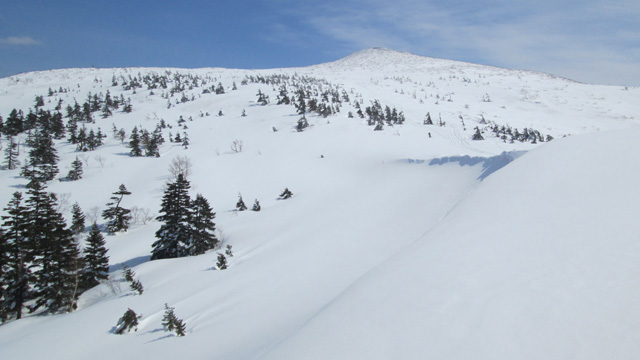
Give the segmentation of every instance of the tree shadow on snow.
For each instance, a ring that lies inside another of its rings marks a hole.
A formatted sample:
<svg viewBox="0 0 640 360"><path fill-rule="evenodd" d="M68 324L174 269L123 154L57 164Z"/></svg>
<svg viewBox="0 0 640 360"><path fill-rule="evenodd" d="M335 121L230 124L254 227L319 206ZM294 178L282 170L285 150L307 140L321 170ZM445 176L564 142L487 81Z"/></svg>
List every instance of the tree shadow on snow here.
<svg viewBox="0 0 640 360"><path fill-rule="evenodd" d="M429 162L429 166L441 165L449 163L459 163L460 166L474 166L480 164L482 164L483 169L480 175L477 179L482 181L490 175L499 170L517 158L527 152L525 151L512 151L508 152L504 152L499 155L492 157L479 157L461 156L445 157L433 159ZM410 158L409 163L423 163L423 160L411 160Z"/></svg>
<svg viewBox="0 0 640 360"><path fill-rule="evenodd" d="M147 256L142 256L138 257L125 261L125 262L112 265L109 266L109 272L112 272L117 271L122 269L123 264L127 265L130 269L140 264L150 261L150 259L151 255L145 255Z"/></svg>

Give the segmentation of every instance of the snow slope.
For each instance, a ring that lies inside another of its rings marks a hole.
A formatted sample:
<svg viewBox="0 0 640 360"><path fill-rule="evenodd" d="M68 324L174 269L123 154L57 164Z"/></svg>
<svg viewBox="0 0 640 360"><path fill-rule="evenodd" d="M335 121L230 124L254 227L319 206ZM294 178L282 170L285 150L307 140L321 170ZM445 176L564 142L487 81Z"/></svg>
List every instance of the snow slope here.
<svg viewBox="0 0 640 360"><path fill-rule="evenodd" d="M36 95L46 95L48 88L69 87L72 92L44 98L51 109L60 97L65 104L84 101L87 93L106 92L132 98L132 114L117 113L87 126L109 133L105 146L83 154L65 141L58 141L62 177L75 156L86 156L85 178L76 182L50 182L49 188L90 212L101 212L111 193L123 182L133 194L122 205L158 211L169 164L176 156L188 156L193 164L192 195L202 193L214 207L220 237L235 250L228 271L215 270L216 252L188 258L148 262L157 222L137 223L129 232L107 237L113 281L82 294L79 310L69 314L29 316L0 326L0 359L171 358L185 354L194 359L319 358L638 358L640 350L634 343L640 327L635 311L638 250L633 239L638 229L632 220L638 205L636 140L640 89L580 84L548 75L426 58L382 49L368 49L332 63L307 68L260 70L194 69L71 69L31 73L0 79L0 114L6 118L12 108L27 110ZM374 132L361 118L347 118L351 103L331 117L309 116L311 127L300 134L293 129L298 118L292 106L275 105L278 86L252 83L240 85L246 74L268 76L272 74L307 76L327 80L367 106L375 99L405 112L407 123ZM213 77L227 88L225 95L202 94L199 88L184 91L195 100L167 107L167 100L143 88L133 93L111 85L112 76L168 72ZM112 124L128 132L135 126L152 130L161 118L175 127L179 115L188 118L189 149L165 142L159 158L131 158L126 147L110 135ZM501 125L534 128L557 139L541 145L503 142L485 131L485 141L471 141L474 126L482 126L480 115ZM187 324L187 337L177 338L161 329L164 302L170 304ZM143 315L139 331L120 337L109 332L128 307ZM24 191L25 180L15 171L0 171L0 204L5 205L14 191ZM121 280L121 263L131 265L145 288L144 294L135 296ZM233 211L239 191L249 206L256 197L264 209L259 213ZM421 125L426 112L447 122L443 127ZM255 104L258 90L270 95L272 103L266 107ZM283 202L275 199L286 186L295 196ZM243 141L243 152L233 153L229 146L236 139Z"/></svg>

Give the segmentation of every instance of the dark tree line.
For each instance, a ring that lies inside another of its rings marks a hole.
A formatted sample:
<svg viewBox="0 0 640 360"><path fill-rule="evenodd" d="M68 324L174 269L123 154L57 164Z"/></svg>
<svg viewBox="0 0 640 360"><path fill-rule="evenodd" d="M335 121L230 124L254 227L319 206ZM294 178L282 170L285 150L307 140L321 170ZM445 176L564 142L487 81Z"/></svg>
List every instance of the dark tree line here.
<svg viewBox="0 0 640 360"><path fill-rule="evenodd" d="M55 194L47 192L45 186L39 182L32 182L25 201L21 192L15 192L5 208L0 229L0 320L20 319L25 311L33 312L41 308L50 313L67 312L75 309L78 296L84 291L98 284L100 280L107 278L108 262L104 241L95 223L87 239L87 245L82 256L73 230L68 227L61 213L57 211L57 198Z"/></svg>

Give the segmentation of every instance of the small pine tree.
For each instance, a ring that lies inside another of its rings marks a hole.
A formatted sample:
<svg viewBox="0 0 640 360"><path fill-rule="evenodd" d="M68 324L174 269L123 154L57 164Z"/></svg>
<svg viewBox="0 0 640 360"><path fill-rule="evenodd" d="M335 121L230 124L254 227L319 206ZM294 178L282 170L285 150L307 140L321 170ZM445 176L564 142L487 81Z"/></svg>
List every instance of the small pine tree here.
<svg viewBox="0 0 640 360"><path fill-rule="evenodd" d="M165 303L165 313L162 320L162 324L166 331L173 331L175 328L175 323L176 317L174 311L174 307L169 307L167 303Z"/></svg>
<svg viewBox="0 0 640 360"><path fill-rule="evenodd" d="M135 291L140 295L142 295L144 289L140 281L136 279L137 280L133 280L130 285L130 289L133 291Z"/></svg>
<svg viewBox="0 0 640 360"><path fill-rule="evenodd" d="M217 261L216 265L219 270L224 270L228 268L228 265L227 260L224 254L220 253L216 253L218 254Z"/></svg>
<svg viewBox="0 0 640 360"><path fill-rule="evenodd" d="M189 143L190 145L188 136L186 132L184 132L184 137L183 135L182 143L181 145L186 149L188 149Z"/></svg>
<svg viewBox="0 0 640 360"><path fill-rule="evenodd" d="M134 127L131 134L129 142L130 154L132 156L137 157L142 156L142 152L140 135L139 135L137 127Z"/></svg>
<svg viewBox="0 0 640 360"><path fill-rule="evenodd" d="M165 313L163 317L162 324L166 331L175 331L176 335L180 337L185 335L186 329L186 325L182 319L177 318L174 311L174 307L169 307L167 303L165 303Z"/></svg>
<svg viewBox="0 0 640 360"><path fill-rule="evenodd" d="M114 192L111 198L111 202L107 203L107 209L103 211L102 216L105 220L108 220L107 229L109 233L114 233L118 231L127 231L129 227L129 223L131 218L130 214L130 210L120 207L123 196L132 194L126 188L124 184L121 184L118 191Z"/></svg>
<svg viewBox="0 0 640 360"><path fill-rule="evenodd" d="M123 274L125 281L129 282L133 282L134 280L135 273L130 267L125 264L122 265Z"/></svg>
<svg viewBox="0 0 640 360"><path fill-rule="evenodd" d="M279 199L284 200L284 199L288 199L293 196L293 193L287 188L285 188L283 192L279 195Z"/></svg>
<svg viewBox="0 0 640 360"><path fill-rule="evenodd" d="M256 198L255 201L253 205L251 210L257 212L261 210L261 207L259 202Z"/></svg>
<svg viewBox="0 0 640 360"><path fill-rule="evenodd" d="M477 126L475 129L476 131L472 138L472 140L484 140L484 139L481 133L479 128Z"/></svg>
<svg viewBox="0 0 640 360"><path fill-rule="evenodd" d="M14 142L13 137L9 137L9 143L5 151L5 164L7 170L11 170L15 169L20 165L20 161L18 159L19 152L18 143Z"/></svg>
<svg viewBox="0 0 640 360"><path fill-rule="evenodd" d="M105 280L108 279L108 273L109 269L107 251L105 247L105 240L100 231L96 223L94 222L86 239L86 243L87 245L84 250L84 267L81 276L81 280L84 289L88 289L99 284L101 280Z"/></svg>
<svg viewBox="0 0 640 360"><path fill-rule="evenodd" d="M242 211L247 210L247 207L244 202L242 198L241 194L239 194L239 198L237 203L236 206L237 211Z"/></svg>
<svg viewBox="0 0 640 360"><path fill-rule="evenodd" d="M72 163L72 168L69 172L67 176L67 179L71 181L75 181L81 179L82 177L83 172L82 165L82 161L80 161L77 156L76 158Z"/></svg>
<svg viewBox="0 0 640 360"><path fill-rule="evenodd" d="M229 243L226 247L225 254L230 257L233 257L232 248L232 247Z"/></svg>
<svg viewBox="0 0 640 360"><path fill-rule="evenodd" d="M136 331L139 323L139 321L142 317L142 315L137 315L133 310L129 308L119 320L116 326L115 333L120 335L126 332L130 332L131 330Z"/></svg>
<svg viewBox="0 0 640 360"><path fill-rule="evenodd" d="M74 235L77 235L83 232L85 228L85 216L80 207L76 201L72 207L72 224L70 228Z"/></svg>

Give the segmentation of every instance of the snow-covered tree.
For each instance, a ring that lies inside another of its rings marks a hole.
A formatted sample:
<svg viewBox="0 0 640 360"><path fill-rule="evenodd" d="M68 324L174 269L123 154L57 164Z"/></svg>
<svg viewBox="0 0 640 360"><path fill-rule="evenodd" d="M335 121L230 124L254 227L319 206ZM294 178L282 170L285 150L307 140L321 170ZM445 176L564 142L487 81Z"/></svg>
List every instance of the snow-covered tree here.
<svg viewBox="0 0 640 360"><path fill-rule="evenodd" d="M126 231L128 230L131 217L130 214L130 210L120 207L120 204L124 196L132 194L126 188L124 184L121 184L118 191L114 192L111 198L111 202L107 203L107 209L103 211L102 216L104 219L108 221L107 226L107 231L110 233L114 233L120 231Z"/></svg>

